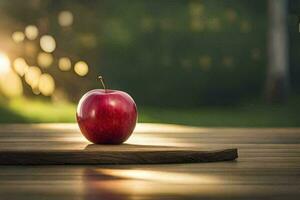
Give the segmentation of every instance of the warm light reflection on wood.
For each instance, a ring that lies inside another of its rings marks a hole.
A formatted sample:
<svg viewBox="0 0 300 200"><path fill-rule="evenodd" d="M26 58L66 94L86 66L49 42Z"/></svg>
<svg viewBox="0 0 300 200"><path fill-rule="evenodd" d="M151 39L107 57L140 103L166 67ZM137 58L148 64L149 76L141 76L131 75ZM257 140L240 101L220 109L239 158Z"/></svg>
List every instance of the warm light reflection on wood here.
<svg viewBox="0 0 300 200"><path fill-rule="evenodd" d="M210 176L198 174L197 175L193 175L185 173L181 173L167 172L160 171L140 170L136 170L110 169L99 169L98 171L103 174L122 178L134 179L141 180L152 181L161 183L180 184L216 184L220 182L217 178Z"/></svg>
<svg viewBox="0 0 300 200"><path fill-rule="evenodd" d="M172 185L164 183L162 184L158 184L155 182L151 182L140 180L103 180L99 179L99 180L84 181L83 183L85 190L86 199L90 199L90 196L96 197L99 199L112 199L132 199L138 195L149 195L154 198L157 195L163 196L164 195L177 195L192 196L201 194L205 197L214 197L226 194L226 196L230 195L231 191L225 186L217 185L218 191L216 191L216 185L212 184L172 184ZM244 188L240 188L240 190L245 190Z"/></svg>
<svg viewBox="0 0 300 200"><path fill-rule="evenodd" d="M168 138L155 135L155 133L151 135L147 134L139 133L135 132L126 142L126 144L141 145L162 146L160 145L167 146L178 146L176 138L168 137Z"/></svg>
<svg viewBox="0 0 300 200"><path fill-rule="evenodd" d="M201 128L185 126L180 125L162 124L142 123L138 123L134 132L130 138L126 142L126 144L135 145L140 145L163 146L174 146L187 147L193 144L189 144L183 143L179 138L169 137L171 136L158 135L158 133L169 133L173 134L180 133L195 133L195 134L207 131L207 128ZM46 124L40 123L42 124L33 124L29 126L25 126L21 124L14 124L14 131L31 132L33 127L41 133L46 132L51 132L63 131L64 134L60 136L57 140L64 142L69 141L81 142L85 145L82 146L83 148L90 143L81 135L77 123L72 123Z"/></svg>
<svg viewBox="0 0 300 200"><path fill-rule="evenodd" d="M208 131L212 129L210 128L203 128L188 126L171 124L167 124L147 123L138 123L134 131L134 132L139 133L157 133L155 132L164 133L179 133L183 132L188 133L203 133ZM57 130L55 129L73 130L77 130L79 131L78 125L75 123L50 123L52 124L46 123L40 123L38 124L33 124L30 127L34 126L35 128L44 129L52 129ZM16 124L17 129L18 127L22 128L26 128L26 126Z"/></svg>
<svg viewBox="0 0 300 200"><path fill-rule="evenodd" d="M135 132L153 132L166 133L170 132L175 133L185 132L186 133L198 133L205 132L210 129L206 128L202 128L190 126L181 125L171 124L166 124L148 123L138 123L135 129Z"/></svg>
<svg viewBox="0 0 300 200"><path fill-rule="evenodd" d="M82 184L84 188L85 194L88 198L91 195L104 198L113 199L116 197L123 197L120 199L131 199L136 195L157 195L155 194L164 195L176 195L185 194L193 195L201 193L208 195L212 194L216 195L215 186L222 186L223 181L217 176L196 174L181 173L144 170L133 170L111 169L103 169L100 168L96 169L86 169L83 173L82 180Z"/></svg>

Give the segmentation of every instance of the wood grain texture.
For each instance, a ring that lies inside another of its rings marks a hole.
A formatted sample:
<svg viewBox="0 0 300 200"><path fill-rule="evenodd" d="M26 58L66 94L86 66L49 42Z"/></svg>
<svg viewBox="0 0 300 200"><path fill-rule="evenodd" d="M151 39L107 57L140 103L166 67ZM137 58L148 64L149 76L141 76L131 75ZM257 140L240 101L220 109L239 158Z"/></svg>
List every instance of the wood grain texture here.
<svg viewBox="0 0 300 200"><path fill-rule="evenodd" d="M39 124L25 125L21 124L13 125L0 125L0 150L4 152L16 151L21 152L27 151L34 152L50 151L54 152L79 150L93 153L99 150L116 152L120 151L128 153L138 150L149 151L154 147L160 151L166 150L170 151L191 149L197 151L234 148L239 148L239 158L233 162L217 162L178 164L108 165L44 165L32 166L28 165L6 166L0 166L0 199L28 199L32 200L39 199L55 200L70 199L86 200L95 199L118 199L122 200L141 199L214 199L223 200L227 199L234 200L241 199L276 200L287 199L298 200L300 195L300 129L294 128L204 128L156 124L139 124L133 135L126 144L117 147L113 146L98 146L90 145L81 135L76 124Z"/></svg>

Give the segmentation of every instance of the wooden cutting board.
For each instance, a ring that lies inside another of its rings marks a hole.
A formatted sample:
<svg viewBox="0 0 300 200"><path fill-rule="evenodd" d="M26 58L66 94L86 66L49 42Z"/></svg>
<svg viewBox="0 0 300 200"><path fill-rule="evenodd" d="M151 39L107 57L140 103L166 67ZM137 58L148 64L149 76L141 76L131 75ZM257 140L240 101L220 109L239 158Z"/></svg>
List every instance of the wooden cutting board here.
<svg viewBox="0 0 300 200"><path fill-rule="evenodd" d="M78 164L82 165L87 164L156 164L183 163L211 162L235 160L238 156L238 152L236 148L230 149L221 149L215 148L211 149L190 147L180 147L173 143L169 143L159 135L163 129L159 128L156 133L154 129L148 129L152 132L146 133L144 129L138 133L138 131L132 136L130 141L138 140L137 144L109 145L99 145L89 144L82 136L76 126L67 127L69 126L41 125L7 125L1 127L0 134L0 165L51 165L74 164ZM173 136L172 139L176 139L176 135L171 132L180 128L170 129L170 136ZM159 145L145 145L145 143L161 142L164 141ZM182 133L187 134L187 130L184 129Z"/></svg>
<svg viewBox="0 0 300 200"><path fill-rule="evenodd" d="M233 160L238 157L237 149L226 149L211 151L202 151L190 149L177 149L169 147L159 147L155 146L139 147L127 145L125 149L124 149L123 145L119 146L96 145L89 148L92 149L76 150L28 150L24 151L12 150L6 151L4 150L0 151L0 165L45 165L76 164L159 164L182 163L212 162Z"/></svg>

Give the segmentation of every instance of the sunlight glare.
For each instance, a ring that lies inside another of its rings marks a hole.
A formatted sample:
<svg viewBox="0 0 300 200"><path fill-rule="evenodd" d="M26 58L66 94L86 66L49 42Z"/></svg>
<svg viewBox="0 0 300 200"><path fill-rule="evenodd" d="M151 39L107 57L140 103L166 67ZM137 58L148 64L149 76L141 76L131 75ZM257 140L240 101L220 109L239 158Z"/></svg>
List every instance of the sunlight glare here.
<svg viewBox="0 0 300 200"><path fill-rule="evenodd" d="M0 53L0 75L6 74L10 72L11 70L11 64L9 59L7 55L3 53Z"/></svg>
<svg viewBox="0 0 300 200"><path fill-rule="evenodd" d="M2 94L5 94L3 95L10 98L22 95L23 91L22 81L18 75L12 71L10 71L4 76L0 76L0 86Z"/></svg>

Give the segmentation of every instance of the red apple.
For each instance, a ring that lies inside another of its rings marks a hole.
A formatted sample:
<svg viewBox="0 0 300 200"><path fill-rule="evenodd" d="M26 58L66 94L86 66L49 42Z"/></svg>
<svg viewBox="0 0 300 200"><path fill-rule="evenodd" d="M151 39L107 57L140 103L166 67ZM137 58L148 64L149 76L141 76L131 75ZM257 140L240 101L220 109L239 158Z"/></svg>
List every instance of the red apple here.
<svg viewBox="0 0 300 200"><path fill-rule="evenodd" d="M101 78L101 82L103 83L104 89L98 89L92 90L86 93L80 100L77 109L76 115L78 124L83 135L90 141L97 144L120 144L127 140L132 133L136 125L137 117L137 110L136 105L134 101L131 96L124 92L115 90L106 90Z"/></svg>

